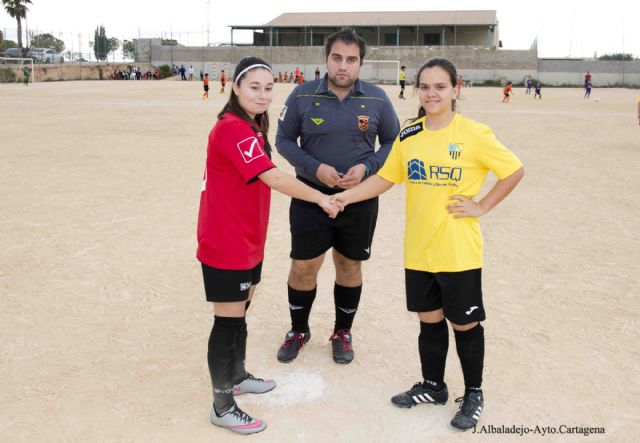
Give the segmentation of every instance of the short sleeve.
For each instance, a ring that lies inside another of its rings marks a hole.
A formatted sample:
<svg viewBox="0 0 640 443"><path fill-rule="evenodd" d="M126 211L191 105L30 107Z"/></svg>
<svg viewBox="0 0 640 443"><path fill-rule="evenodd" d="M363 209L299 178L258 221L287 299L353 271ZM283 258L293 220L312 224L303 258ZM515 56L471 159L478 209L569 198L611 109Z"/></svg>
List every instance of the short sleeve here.
<svg viewBox="0 0 640 443"><path fill-rule="evenodd" d="M222 124L210 137L209 143L215 143L223 156L228 158L246 182L251 182L260 174L275 167L275 166L265 151L263 138L258 136L245 121L232 121L226 122L222 120Z"/></svg>
<svg viewBox="0 0 640 443"><path fill-rule="evenodd" d="M399 138L398 136L393 144L390 152L384 164L377 174L385 180L395 183L402 183L405 179L405 168L402 159L402 151Z"/></svg>
<svg viewBox="0 0 640 443"><path fill-rule="evenodd" d="M501 143L496 137L492 130L488 128L483 128L479 137L481 145L479 150L482 163L501 180L508 177L522 167L522 163L518 157Z"/></svg>

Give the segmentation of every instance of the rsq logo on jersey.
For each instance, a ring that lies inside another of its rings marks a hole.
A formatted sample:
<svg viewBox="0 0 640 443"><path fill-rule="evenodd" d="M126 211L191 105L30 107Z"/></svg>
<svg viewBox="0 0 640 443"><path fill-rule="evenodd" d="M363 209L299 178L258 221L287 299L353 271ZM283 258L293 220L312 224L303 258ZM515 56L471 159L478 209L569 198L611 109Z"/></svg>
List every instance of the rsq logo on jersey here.
<svg viewBox="0 0 640 443"><path fill-rule="evenodd" d="M246 139L241 141L236 145L245 163L249 163L257 158L261 157L265 154L261 147L257 138L255 137L250 137Z"/></svg>
<svg viewBox="0 0 640 443"><path fill-rule="evenodd" d="M427 178L424 162L418 159L411 159L408 163L408 170L407 172L409 180L426 180Z"/></svg>
<svg viewBox="0 0 640 443"><path fill-rule="evenodd" d="M451 143L448 148L450 157L454 160L455 160L459 159L462 154L462 150L463 144L459 143Z"/></svg>
<svg viewBox="0 0 640 443"><path fill-rule="evenodd" d="M358 115L358 126L360 131L365 132L368 130L369 124L369 116L360 115L359 117Z"/></svg>

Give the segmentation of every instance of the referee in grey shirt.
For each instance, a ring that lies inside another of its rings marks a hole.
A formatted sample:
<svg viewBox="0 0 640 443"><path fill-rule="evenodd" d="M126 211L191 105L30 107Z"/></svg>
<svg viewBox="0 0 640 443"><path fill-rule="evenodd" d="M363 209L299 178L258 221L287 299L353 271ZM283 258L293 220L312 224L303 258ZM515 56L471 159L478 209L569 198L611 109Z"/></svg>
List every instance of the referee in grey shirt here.
<svg viewBox="0 0 640 443"><path fill-rule="evenodd" d="M381 88L358 79L366 51L366 42L351 29L343 29L328 37L325 47L327 73L324 78L299 85L289 96L280 115L276 139L276 148L295 168L298 179L328 194L351 188L378 171L384 162L400 129L397 116L387 95ZM278 361L291 362L311 336L308 321L317 288L317 276L326 252L331 248L336 271L334 290L335 316L334 332L331 336L333 357L336 363L350 363L354 357L351 328L358 306L362 289L361 261L369 259L378 211L378 197L348 207L335 219L329 219L323 211L303 201L293 199L290 206L291 252L292 263L288 280L288 296L292 326L278 352ZM381 147L376 151L376 136Z"/></svg>

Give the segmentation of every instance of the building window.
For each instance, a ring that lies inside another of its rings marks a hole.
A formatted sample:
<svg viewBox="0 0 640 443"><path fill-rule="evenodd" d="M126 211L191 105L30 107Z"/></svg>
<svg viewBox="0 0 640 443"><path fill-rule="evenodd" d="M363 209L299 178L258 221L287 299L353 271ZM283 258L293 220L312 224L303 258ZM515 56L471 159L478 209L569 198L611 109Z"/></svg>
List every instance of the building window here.
<svg viewBox="0 0 640 443"><path fill-rule="evenodd" d="M397 35L394 31L394 33L385 33L384 36L384 44L388 46L395 46L397 43Z"/></svg>
<svg viewBox="0 0 640 443"><path fill-rule="evenodd" d="M427 46L436 46L440 45L440 34L436 33L430 33L428 34L424 34L424 45Z"/></svg>

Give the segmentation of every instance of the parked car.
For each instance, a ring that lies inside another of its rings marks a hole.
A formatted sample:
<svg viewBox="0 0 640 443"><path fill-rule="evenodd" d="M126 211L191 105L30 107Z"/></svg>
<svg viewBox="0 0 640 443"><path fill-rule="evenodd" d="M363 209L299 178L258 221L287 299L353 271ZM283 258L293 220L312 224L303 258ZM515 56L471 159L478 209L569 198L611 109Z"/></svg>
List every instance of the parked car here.
<svg viewBox="0 0 640 443"><path fill-rule="evenodd" d="M34 58L37 62L44 63L63 63L64 61L63 55L59 53L52 49L44 48L32 48L31 53Z"/></svg>
<svg viewBox="0 0 640 443"><path fill-rule="evenodd" d="M36 63L36 59L31 53L28 49L24 48L23 49L19 48L10 48L5 50L4 54L2 56L6 58L32 58Z"/></svg>

